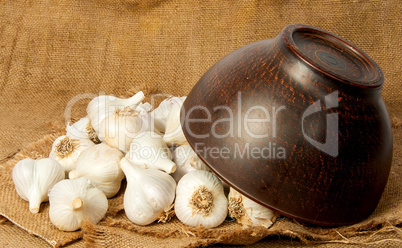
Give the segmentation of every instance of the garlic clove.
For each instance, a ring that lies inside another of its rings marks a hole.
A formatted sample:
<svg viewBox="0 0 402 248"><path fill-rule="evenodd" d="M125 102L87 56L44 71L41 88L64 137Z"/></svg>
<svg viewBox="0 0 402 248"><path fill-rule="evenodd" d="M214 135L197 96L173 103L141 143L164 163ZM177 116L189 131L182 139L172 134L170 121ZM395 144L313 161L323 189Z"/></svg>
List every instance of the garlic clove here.
<svg viewBox="0 0 402 248"><path fill-rule="evenodd" d="M268 228L272 225L276 218L277 218L278 214L271 210L257 203L246 197L231 187L230 189L228 198L229 202L228 210L229 208L229 215L234 218L243 225L256 227L257 226L262 226Z"/></svg>
<svg viewBox="0 0 402 248"><path fill-rule="evenodd" d="M119 161L123 158L123 154L117 149L111 147L104 143L101 143L83 151L77 160L75 169L69 172L69 178L74 179L84 177L90 180L92 184L104 192L107 198L113 197L119 190L121 185L121 181L124 177L124 174L119 166Z"/></svg>
<svg viewBox="0 0 402 248"><path fill-rule="evenodd" d="M163 137L164 140L168 146L178 146L183 145L188 143L186 139L182 130L180 113L183 102L179 102L179 103L173 105L167 117L165 133Z"/></svg>
<svg viewBox="0 0 402 248"><path fill-rule="evenodd" d="M124 99L119 98L109 95L104 95L96 97L90 101L87 107L87 113L90 120L93 128L99 137L99 129L101 121L105 118L119 109L122 109L128 106L134 109L138 106L145 97L142 91L140 91L130 98Z"/></svg>
<svg viewBox="0 0 402 248"><path fill-rule="evenodd" d="M64 135L59 137L54 141L49 157L54 159L60 163L63 167L66 172L68 172L75 168L75 165L79 155L85 150L95 145L91 140L87 139L76 139L66 135Z"/></svg>
<svg viewBox="0 0 402 248"><path fill-rule="evenodd" d="M158 107L154 110L153 110L151 114L154 121L154 125L156 129L160 131L161 133L165 133L166 128L166 124L168 116L169 113L174 105L182 105L186 97L169 97L161 102Z"/></svg>
<svg viewBox="0 0 402 248"><path fill-rule="evenodd" d="M176 170L172 175L174 179L175 179L177 183L181 178L183 176L187 173L191 171L198 170L203 170L210 171L210 170L206 164L202 162L202 161L197 155L191 147L190 145L181 145L174 150L172 154L173 160L173 162L177 165L177 169Z"/></svg>
<svg viewBox="0 0 402 248"><path fill-rule="evenodd" d="M133 139L130 145L130 149L126 156L132 163L143 168L149 168L162 170L169 174L175 172L177 166L172 160L172 153L163 140L162 136L156 133L151 131L147 131L139 134Z"/></svg>
<svg viewBox="0 0 402 248"><path fill-rule="evenodd" d="M174 180L171 176L161 171L153 169L143 169L131 163L127 158L123 158L120 163L120 167L125 173L127 181L127 187L124 196L124 209L128 218L134 223L138 225L147 225L164 216L165 212L169 212L175 197L176 182Z"/></svg>
<svg viewBox="0 0 402 248"><path fill-rule="evenodd" d="M57 183L52 189L49 194L49 203L50 201L49 216L51 221L59 230L66 231L74 231L79 229L83 220L87 218L96 224L105 216L108 208L108 202L106 197L102 191L92 185L88 179L82 177L74 180L63 180Z"/></svg>
<svg viewBox="0 0 402 248"><path fill-rule="evenodd" d="M212 228L221 224L225 219L227 215L227 209L228 203L223 191L222 183L213 173L201 170L195 170L187 173L181 178L177 186L176 192L175 209L176 215L180 221L187 225L194 227L201 225L207 228Z"/></svg>
<svg viewBox="0 0 402 248"><path fill-rule="evenodd" d="M27 158L18 162L14 167L12 173L12 178L18 195L23 199L29 202L29 210L33 213L38 213L42 202L48 201L48 191L59 181L65 178L64 169L55 159L47 158L35 160Z"/></svg>

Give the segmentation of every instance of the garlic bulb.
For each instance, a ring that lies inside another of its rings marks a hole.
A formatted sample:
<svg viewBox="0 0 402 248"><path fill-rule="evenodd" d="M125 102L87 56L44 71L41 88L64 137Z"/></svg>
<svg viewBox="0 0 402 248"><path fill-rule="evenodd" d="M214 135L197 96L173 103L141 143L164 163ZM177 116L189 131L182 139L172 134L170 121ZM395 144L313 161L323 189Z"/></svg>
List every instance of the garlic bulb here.
<svg viewBox="0 0 402 248"><path fill-rule="evenodd" d="M221 224L225 219L227 215L227 200L224 194L222 184L220 180L215 175L210 172L201 170L195 170L197 171L192 171L184 175L179 182L176 189L175 212L179 220L188 225L194 227L201 225L207 228L215 227Z"/></svg>
<svg viewBox="0 0 402 248"><path fill-rule="evenodd" d="M174 104L171 109L167 117L165 133L163 137L164 140L168 146L177 146L189 143L187 141L182 130L181 123L180 113L183 102L179 102L181 103Z"/></svg>
<svg viewBox="0 0 402 248"><path fill-rule="evenodd" d="M57 183L51 190L49 194L49 201L50 205L49 212L50 221L60 230L65 231L74 231L79 229L83 220L87 218L96 224L104 217L108 208L108 202L106 197L102 191L92 185L88 179L84 178L80 178L73 180L63 180Z"/></svg>
<svg viewBox="0 0 402 248"><path fill-rule="evenodd" d="M164 171L169 174L175 172L176 168L175 164L172 160L172 155L170 149L168 148L160 135L156 133L151 131L147 131L139 134L133 139L130 145L130 150L126 156L134 165L140 166L144 168L148 168L159 169Z"/></svg>
<svg viewBox="0 0 402 248"><path fill-rule="evenodd" d="M75 168L75 166L78 156L85 150L95 145L91 140L87 139L77 139L64 135L59 137L54 141L49 157L56 160L63 166L65 171L68 172Z"/></svg>
<svg viewBox="0 0 402 248"><path fill-rule="evenodd" d="M79 139L89 139L96 144L100 143L100 142L95 131L92 127L91 123L88 116L82 118L70 126L69 123L66 127L66 135L72 137L70 138Z"/></svg>
<svg viewBox="0 0 402 248"><path fill-rule="evenodd" d="M191 171L198 170L203 170L210 171L210 170L205 163L204 164L191 147L190 145L183 145L178 147L174 150L172 154L174 163L175 163L177 167L176 171L172 174L173 178L178 182L181 178L183 176L187 173Z"/></svg>
<svg viewBox="0 0 402 248"><path fill-rule="evenodd" d="M234 218L243 225L250 226L262 226L268 228L272 225L277 216L275 212L257 203L246 197L234 189L230 187L229 197L228 195L229 203L229 215Z"/></svg>
<svg viewBox="0 0 402 248"><path fill-rule="evenodd" d="M100 124L99 135L100 139L105 142L110 146L118 149L125 153L127 153L129 149L133 138L139 133L148 130L143 123L144 123L143 119L139 117L139 112L135 111L130 107L124 107L126 108L116 110L116 112L108 116L102 120Z"/></svg>
<svg viewBox="0 0 402 248"><path fill-rule="evenodd" d="M17 192L20 197L26 201L29 201L29 210L33 213L38 213L42 202L48 201L48 192L56 183L65 178L64 169L56 160L49 158L45 158L37 160L27 158L19 161L14 167L12 173L12 178Z"/></svg>
<svg viewBox="0 0 402 248"><path fill-rule="evenodd" d="M111 147L104 143L102 143L89 148L81 153L77 160L75 169L69 172L69 178L74 179L84 177L90 180L93 185L103 191L107 198L113 197L119 190L121 185L121 181L124 177L124 174L120 168L119 163L123 156L123 154L117 149Z"/></svg>
<svg viewBox="0 0 402 248"><path fill-rule="evenodd" d="M87 107L87 113L90 120L93 128L99 137L99 129L101 121L108 116L116 111L116 110L125 108L125 107L129 106L133 109L135 109L145 97L142 91L127 99L123 99L119 98L109 95L104 95L96 97L90 101Z"/></svg>
<svg viewBox="0 0 402 248"><path fill-rule="evenodd" d="M160 131L161 133L165 133L167 119L169 113L174 105L182 105L182 104L186 98L187 97L170 97L168 98L163 100L156 109L153 110L151 114L154 121L154 125L156 129Z"/></svg>
<svg viewBox="0 0 402 248"><path fill-rule="evenodd" d="M131 163L127 158L123 158L120 163L121 168L125 173L127 181L127 187L124 196L124 209L128 218L137 225L148 225L164 215L164 213L170 210L175 197L176 184L173 178L169 175L161 171L153 169L143 169Z"/></svg>

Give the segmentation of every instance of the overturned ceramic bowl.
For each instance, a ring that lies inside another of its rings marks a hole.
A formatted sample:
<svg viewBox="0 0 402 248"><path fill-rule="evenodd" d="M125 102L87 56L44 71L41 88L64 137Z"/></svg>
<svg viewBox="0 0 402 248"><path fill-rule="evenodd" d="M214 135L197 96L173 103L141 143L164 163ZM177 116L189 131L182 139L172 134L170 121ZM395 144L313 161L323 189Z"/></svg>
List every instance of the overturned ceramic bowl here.
<svg viewBox="0 0 402 248"><path fill-rule="evenodd" d="M357 47L338 36L315 27L304 25L291 25L284 28L276 38L259 41L240 48L223 58L208 70L194 87L184 103L181 111L182 129L188 141L202 160L222 179L234 188L253 200L286 216L308 223L330 226L346 225L358 222L368 217L376 207L385 187L389 174L392 157L392 132L388 114L380 94L384 79L382 71L372 59Z"/></svg>

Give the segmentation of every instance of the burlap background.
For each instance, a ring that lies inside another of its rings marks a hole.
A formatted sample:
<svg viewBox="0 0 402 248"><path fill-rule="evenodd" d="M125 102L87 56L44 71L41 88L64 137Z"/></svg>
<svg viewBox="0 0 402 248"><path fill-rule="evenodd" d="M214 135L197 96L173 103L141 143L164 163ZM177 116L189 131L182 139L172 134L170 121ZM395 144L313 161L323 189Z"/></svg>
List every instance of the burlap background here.
<svg viewBox="0 0 402 248"><path fill-rule="evenodd" d="M152 242L168 247L202 245L216 243L241 243L254 242L265 236L266 238L251 247L259 247L268 244L278 247L298 247L302 242L326 242L322 244L313 243L315 247L359 246L363 243L371 247L401 247L402 193L402 132L401 128L394 128L394 161L387 189L376 212L368 220L351 227L332 229L306 227L288 219L281 219L269 230L255 232L248 230L237 232L239 227L230 222L221 227L220 232L210 233L202 230L180 231L180 222L171 223L173 239L162 238L154 233L155 228L164 228L156 225L151 229L140 229L126 222L122 213L118 211L121 207L121 197L114 198L107 218L99 226L86 225L82 233L59 233L50 224L45 214L34 217L27 212L21 215L25 203L17 197L10 181L9 172L14 162L24 156L36 156L46 152L42 148L59 134L60 128L49 129L48 122L64 121L66 104L77 99L72 111L74 117L83 116L88 97L92 97L100 92L121 95L134 86L154 86L162 92L178 95L186 95L203 73L224 55L248 43L276 36L285 25L293 23L303 23L313 25L338 34L359 46L375 60L383 70L386 78L383 96L393 117L402 119L400 82L402 78L401 64L402 36L401 5L398 0L349 1L339 0L220 1L102 0L81 0L37 1L3 0L0 4L0 164L0 214L6 218L0 217L0 246L43 246L50 244L62 245L78 237L84 237L68 246L99 245L117 245L146 246ZM26 146L40 139L40 152L36 146ZM48 206L44 205L43 214ZM43 139L50 132L54 133ZM41 238L28 234L33 233Z"/></svg>

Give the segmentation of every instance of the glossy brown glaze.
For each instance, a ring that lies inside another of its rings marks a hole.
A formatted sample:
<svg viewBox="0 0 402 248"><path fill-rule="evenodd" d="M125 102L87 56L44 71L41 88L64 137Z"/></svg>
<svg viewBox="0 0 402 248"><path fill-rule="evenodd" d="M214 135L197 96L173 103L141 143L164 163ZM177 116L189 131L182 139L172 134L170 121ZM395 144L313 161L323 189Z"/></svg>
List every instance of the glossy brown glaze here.
<svg viewBox="0 0 402 248"><path fill-rule="evenodd" d="M351 224L363 220L371 214L377 205L387 182L392 158L392 132L388 114L380 94L384 79L380 68L363 52L355 46L335 35L314 27L303 25L289 25L275 38L256 42L240 48L223 58L207 71L194 87L184 103L181 113L183 131L190 144L206 164L223 180L250 198L284 215L309 223L330 226Z"/></svg>

